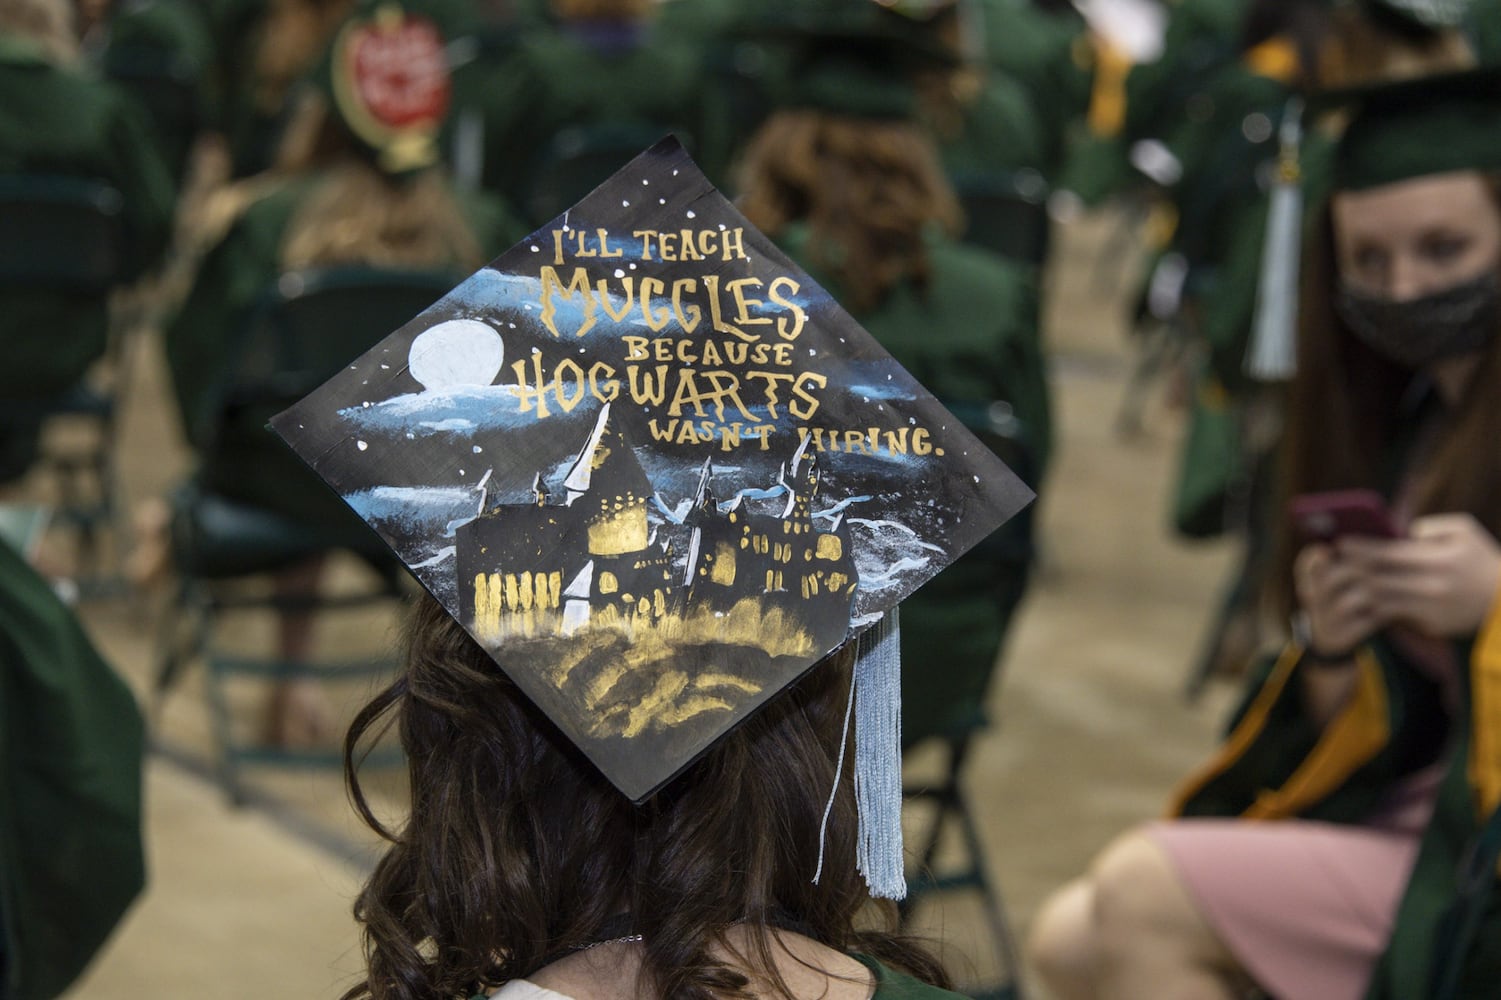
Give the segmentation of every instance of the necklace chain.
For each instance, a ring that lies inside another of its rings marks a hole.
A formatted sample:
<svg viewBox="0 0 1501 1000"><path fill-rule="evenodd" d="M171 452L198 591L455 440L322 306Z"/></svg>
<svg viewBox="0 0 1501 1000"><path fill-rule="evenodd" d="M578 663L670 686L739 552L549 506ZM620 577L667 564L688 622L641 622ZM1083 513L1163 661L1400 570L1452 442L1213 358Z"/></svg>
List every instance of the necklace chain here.
<svg viewBox="0 0 1501 1000"><path fill-rule="evenodd" d="M622 943L632 943L644 940L644 936L638 933L630 935L594 942L579 947L574 950L577 952L585 951L607 945Z"/></svg>

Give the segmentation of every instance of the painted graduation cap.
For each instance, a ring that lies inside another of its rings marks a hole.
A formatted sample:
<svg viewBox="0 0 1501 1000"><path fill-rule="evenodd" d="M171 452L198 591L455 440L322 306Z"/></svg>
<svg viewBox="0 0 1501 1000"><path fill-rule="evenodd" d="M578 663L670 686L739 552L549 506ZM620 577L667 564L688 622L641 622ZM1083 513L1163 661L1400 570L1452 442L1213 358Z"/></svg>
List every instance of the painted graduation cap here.
<svg viewBox="0 0 1501 1000"><path fill-rule="evenodd" d="M646 799L726 732L1023 507L1033 494L816 285L713 188L675 140L665 139L632 161L573 208L508 251L272 422L275 429L385 540L499 665L624 794Z"/></svg>

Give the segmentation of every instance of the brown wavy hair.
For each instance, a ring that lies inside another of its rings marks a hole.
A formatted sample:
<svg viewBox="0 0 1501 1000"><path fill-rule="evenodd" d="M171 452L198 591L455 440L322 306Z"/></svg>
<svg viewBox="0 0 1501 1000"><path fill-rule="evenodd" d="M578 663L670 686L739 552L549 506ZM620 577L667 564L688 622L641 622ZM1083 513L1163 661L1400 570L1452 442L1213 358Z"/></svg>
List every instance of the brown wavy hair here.
<svg viewBox="0 0 1501 1000"><path fill-rule="evenodd" d="M788 995L774 963L775 927L790 927L835 949L861 951L941 986L946 984L941 966L915 943L894 934L895 907L872 903L855 868L856 819L850 775L840 783L830 819L821 882L812 884L822 814L833 780L853 657L847 649L834 654L716 744L705 756L642 805L634 805L608 782L530 702L436 601L425 597L414 609L406 633L406 671L357 716L345 741L346 776L357 812L391 844L355 903L355 917L362 923L368 977L345 994L344 1000L464 999L530 973L582 947L617 935L622 914L642 937L642 986L659 996L696 1000L751 996L748 976L710 953L734 924L745 924L751 944L744 964ZM412 806L404 826L393 833L374 816L359 786L358 765L369 741L395 722L408 759Z"/></svg>
<svg viewBox="0 0 1501 1000"><path fill-rule="evenodd" d="M1280 518L1290 497L1311 491L1385 487L1394 450L1406 430L1398 404L1419 376L1372 351L1350 331L1333 306L1333 293L1337 280L1332 219L1327 207L1309 245L1302 276L1296 376L1288 390L1279 506L1274 510ZM1468 511L1496 537L1501 538L1501 454L1495 446L1501 439L1501 408L1495 397L1501 386L1501 333L1497 332L1473 375L1462 400L1444 415L1440 441L1415 474L1413 515ZM1279 525L1275 562L1265 588L1270 609L1285 617L1297 607L1291 569L1300 543L1283 519ZM1501 176L1487 178L1492 204L1501 216Z"/></svg>
<svg viewBox="0 0 1501 1000"><path fill-rule="evenodd" d="M740 208L751 222L774 239L792 223L806 222L810 229L809 252L815 265L828 271L856 313L875 308L895 285L908 280L925 290L930 270L923 236L935 225L952 234L960 230L963 216L927 133L915 122L877 120L837 115L809 109L775 111L750 141L742 166Z"/></svg>

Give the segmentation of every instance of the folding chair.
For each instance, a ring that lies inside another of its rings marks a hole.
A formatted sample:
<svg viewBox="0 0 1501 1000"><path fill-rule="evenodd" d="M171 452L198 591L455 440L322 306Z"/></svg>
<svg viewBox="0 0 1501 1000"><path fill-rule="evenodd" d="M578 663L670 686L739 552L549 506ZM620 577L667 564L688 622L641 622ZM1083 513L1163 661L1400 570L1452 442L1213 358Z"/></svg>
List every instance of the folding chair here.
<svg viewBox="0 0 1501 1000"><path fill-rule="evenodd" d="M967 220L962 241L986 248L1009 259L1037 268L1044 264L1049 247L1051 222L1047 207L1049 186L1039 173L1029 170L956 175L950 179Z"/></svg>
<svg viewBox="0 0 1501 1000"><path fill-rule="evenodd" d="M904 922L910 920L918 903L937 894L962 891L979 893L994 950L1007 971L1000 983L975 988L970 995L983 1000L1022 1000L1019 951L994 879L988 872L976 819L961 779L973 737L988 725L985 703L1001 658L983 655L954 658L959 667L943 673L904 671L902 698L903 750L926 744L942 745L945 757L943 774L936 784L904 787L904 799L909 803L931 803L935 808L930 825L909 845L918 865L909 875L908 898L900 905ZM993 601L995 631L983 641L1005 634L1027 588L1034 552L1032 507L1028 507L915 595L902 621L905 645L916 639L921 648L944 649L965 642L970 631L958 602L983 592ZM1032 481L1035 465L1025 431L1005 402L985 406L948 404L951 411L997 453L1025 481ZM940 873L934 869L945 834L957 830L961 856L956 867Z"/></svg>
<svg viewBox="0 0 1501 1000"><path fill-rule="evenodd" d="M0 175L0 306L10 362L24 367L24 383L0 399L0 422L14 427L39 426L64 416L89 425L90 432L80 445L40 450L36 460L54 476L58 488L56 519L78 530L80 566L86 573L99 570L99 531L114 522L121 508L114 462L115 422L125 378L129 330L116 320L110 294L123 281L123 201L120 192L104 181L63 175L17 173ZM81 376L102 355L91 382Z"/></svg>
<svg viewBox="0 0 1501 1000"><path fill-rule="evenodd" d="M216 424L203 451L207 468L221 448L236 456L235 465L253 469L257 482L276 484L263 501L253 502L226 494L204 469L174 497L173 556L181 577L179 593L161 636L155 694L160 702L189 661L202 656L221 781L232 802L246 801L239 774L242 765L339 766L337 751L305 751L259 745L237 738L226 686L231 677L348 679L389 671L394 665L388 656L364 656L314 662L231 652L218 641L218 625L234 613L310 614L367 607L406 596L406 576L389 550L265 425L270 417L303 397L356 356L439 299L458 279L447 272L413 272L360 267L303 270L285 273L264 295L235 336L229 369L215 391ZM375 570L375 584L348 592L293 596L246 592L245 583L334 552L353 553Z"/></svg>
<svg viewBox="0 0 1501 1000"><path fill-rule="evenodd" d="M164 45L135 42L110 45L102 55L102 74L133 96L145 112L157 134L164 157L174 178L183 181L193 140L205 123L206 114L199 81L203 74L179 53Z"/></svg>

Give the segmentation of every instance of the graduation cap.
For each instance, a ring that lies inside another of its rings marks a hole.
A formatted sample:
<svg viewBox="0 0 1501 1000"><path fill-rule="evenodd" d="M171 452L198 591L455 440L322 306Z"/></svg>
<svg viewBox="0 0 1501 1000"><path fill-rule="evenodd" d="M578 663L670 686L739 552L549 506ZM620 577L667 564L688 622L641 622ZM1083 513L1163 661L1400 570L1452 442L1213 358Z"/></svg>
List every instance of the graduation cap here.
<svg viewBox="0 0 1501 1000"><path fill-rule="evenodd" d="M1337 140L1334 163L1335 190L1361 190L1424 176L1462 170L1501 171L1501 69L1489 68L1425 77L1322 95L1314 104L1315 113L1344 115L1350 119Z"/></svg>
<svg viewBox="0 0 1501 1000"><path fill-rule="evenodd" d="M918 96L910 75L923 70L952 69L959 63L958 54L943 42L937 28L943 15L958 9L958 0L764 0L742 18L740 30L748 36L783 47L790 59L789 71L773 84L772 100L780 107L804 107L862 118L906 120L918 114Z"/></svg>
<svg viewBox="0 0 1501 1000"><path fill-rule="evenodd" d="M828 654L857 637L890 660L896 636L870 641L902 600L1030 501L1033 494L818 286L716 192L675 139L665 139L633 160L579 203L505 253L272 422L274 428L381 536L496 663L625 796L641 802ZM888 755L878 777L857 763L857 787L883 783L886 813L869 827L899 837L900 774ZM870 703L871 726L890 726L899 709L891 673L868 683L857 666L855 690ZM866 874L877 892L900 893L900 848L892 880Z"/></svg>
<svg viewBox="0 0 1501 1000"><path fill-rule="evenodd" d="M331 98L331 107L347 130L388 174L405 174L433 165L439 160L438 136L449 110L452 90L444 36L434 20L390 0L363 3L340 27L323 62L314 73L314 84Z"/></svg>
<svg viewBox="0 0 1501 1000"><path fill-rule="evenodd" d="M1490 67L1325 92L1310 99L1306 116L1321 120L1344 119L1333 154L1332 191L1357 191L1431 175L1464 170L1501 171L1501 69ZM1268 381L1292 375L1299 250L1302 236L1301 185L1297 161L1303 116L1303 99L1293 98L1284 116L1280 177L1272 192L1254 329L1246 361L1247 374Z"/></svg>

